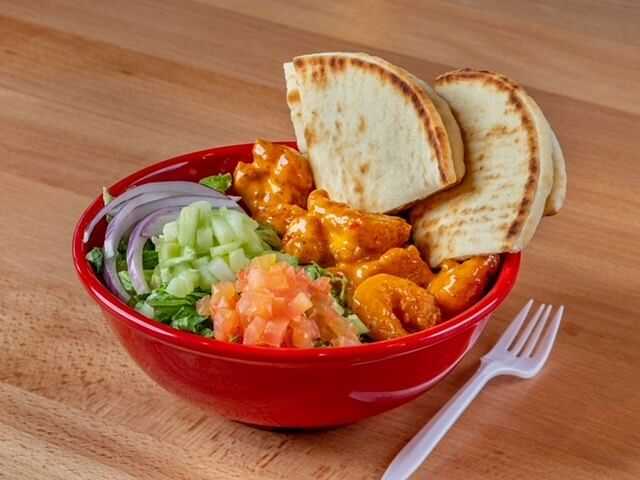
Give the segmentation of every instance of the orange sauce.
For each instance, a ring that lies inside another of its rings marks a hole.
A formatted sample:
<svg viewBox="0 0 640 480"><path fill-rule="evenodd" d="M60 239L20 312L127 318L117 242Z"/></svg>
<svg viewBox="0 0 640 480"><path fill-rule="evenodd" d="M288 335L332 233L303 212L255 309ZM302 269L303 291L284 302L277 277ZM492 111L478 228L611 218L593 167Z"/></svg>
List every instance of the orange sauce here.
<svg viewBox="0 0 640 480"><path fill-rule="evenodd" d="M262 140L257 140L253 149L253 163L238 163L234 172L234 187L243 199L253 217L258 221L272 225L279 234L284 234L287 226L293 219L303 215L307 197L313 187L313 178L309 164L305 157L292 148Z"/></svg>

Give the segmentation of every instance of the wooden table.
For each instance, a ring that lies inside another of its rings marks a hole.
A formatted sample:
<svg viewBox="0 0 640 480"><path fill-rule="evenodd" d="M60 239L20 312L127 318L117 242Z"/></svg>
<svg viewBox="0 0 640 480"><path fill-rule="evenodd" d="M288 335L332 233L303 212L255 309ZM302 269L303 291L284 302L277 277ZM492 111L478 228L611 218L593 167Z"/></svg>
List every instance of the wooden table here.
<svg viewBox="0 0 640 480"><path fill-rule="evenodd" d="M638 264L640 203L640 4L630 1L556 1L321 2L201 0L134 1L0 0L0 340L0 479L193 479L230 478L353 479L378 477L398 450L466 380L516 311L528 297L567 306L567 316L547 368L533 381L499 380L490 384L421 468L415 478L464 479L635 479L640 477L640 295ZM346 428L318 433L271 433L206 415L163 391L143 375L116 342L77 280L70 259L70 237L76 219L101 187L142 166L184 152L263 137L274 139L293 137L283 90L282 63L298 53L360 49L378 54L428 80L452 67L475 66L501 71L524 83L546 112L564 147L570 176L568 203L560 216L546 219L527 251L519 284L470 354L443 382L419 399L393 411Z"/></svg>

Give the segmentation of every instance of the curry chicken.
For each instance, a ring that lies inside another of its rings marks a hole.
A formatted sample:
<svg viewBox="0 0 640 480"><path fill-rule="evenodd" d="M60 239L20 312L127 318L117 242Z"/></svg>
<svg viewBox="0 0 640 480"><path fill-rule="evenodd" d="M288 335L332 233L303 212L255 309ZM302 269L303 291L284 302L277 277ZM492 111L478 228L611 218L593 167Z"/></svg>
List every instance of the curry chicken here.
<svg viewBox="0 0 640 480"><path fill-rule="evenodd" d="M272 227L282 238L283 252L298 258L302 264L316 264L346 278L346 302L368 328L372 340L385 340L427 328L458 314L477 302L483 294L499 267L499 255L473 257L461 262L446 260L435 273L422 258L417 248L409 243L412 226L401 217L365 212L331 200L324 190L314 190L312 171L306 158L292 148L258 139L253 150L253 163L238 163L234 173L234 187L255 219Z"/></svg>

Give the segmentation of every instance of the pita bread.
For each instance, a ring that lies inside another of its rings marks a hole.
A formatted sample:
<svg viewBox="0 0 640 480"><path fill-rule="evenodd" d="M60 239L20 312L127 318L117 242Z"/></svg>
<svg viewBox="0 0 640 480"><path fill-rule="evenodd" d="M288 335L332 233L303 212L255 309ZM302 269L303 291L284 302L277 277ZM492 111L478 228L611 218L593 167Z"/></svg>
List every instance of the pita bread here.
<svg viewBox="0 0 640 480"><path fill-rule="evenodd" d="M563 153L560 144L554 131L550 128L552 140L552 156L554 171L554 182L550 193L545 205L544 216L550 216L558 214L563 205L566 197L567 185L567 180L566 165Z"/></svg>
<svg viewBox="0 0 640 480"><path fill-rule="evenodd" d="M555 133L538 105L533 98L527 95L527 100L533 108L537 110L537 114L544 119L544 123L548 129L552 140L553 182L552 189L546 201L544 215L549 216L557 214L563 206L566 195L567 183L566 165L563 153L559 142Z"/></svg>
<svg viewBox="0 0 640 480"><path fill-rule="evenodd" d="M376 57L360 53L322 53L297 57L290 63L284 65L288 102L299 149L308 155L316 186L327 191L332 199L369 212L390 212L400 210L459 181L464 174L463 148L458 126L448 106L434 91L404 70Z"/></svg>
<svg viewBox="0 0 640 480"><path fill-rule="evenodd" d="M447 259L462 259L477 255L520 251L531 239L541 219L553 182L552 137L546 121L539 110L532 107L524 90L506 77L490 72L465 69L443 74L436 79L435 91L448 102L459 124L464 141L467 172L462 182L419 203L411 212L415 242L432 266L436 267Z"/></svg>

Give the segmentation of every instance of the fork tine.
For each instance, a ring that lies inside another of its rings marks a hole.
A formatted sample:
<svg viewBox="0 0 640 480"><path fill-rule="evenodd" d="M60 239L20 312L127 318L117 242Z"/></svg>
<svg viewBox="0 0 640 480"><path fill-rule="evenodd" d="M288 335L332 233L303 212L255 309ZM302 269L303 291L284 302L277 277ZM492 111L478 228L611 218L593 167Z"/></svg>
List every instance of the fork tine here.
<svg viewBox="0 0 640 480"><path fill-rule="evenodd" d="M491 352L503 349L501 350L506 350L516 336L528 314L533 304L533 299L530 299L514 319L495 345Z"/></svg>
<svg viewBox="0 0 640 480"><path fill-rule="evenodd" d="M526 344L525 344L521 353L522 356L530 356L537 343L540 336L543 330L552 311L553 305L548 305L539 321L536 323L535 328L527 340Z"/></svg>
<svg viewBox="0 0 640 480"><path fill-rule="evenodd" d="M546 305L542 304L537 310L533 317L528 321L526 326L520 335L517 341L514 346L509 349L514 355L518 355L523 346L530 335L534 327L544 310Z"/></svg>
<svg viewBox="0 0 640 480"><path fill-rule="evenodd" d="M538 348L532 358L540 365L544 364L550 352L560 325L564 310L564 306L560 306L551 323L545 335L542 339Z"/></svg>

